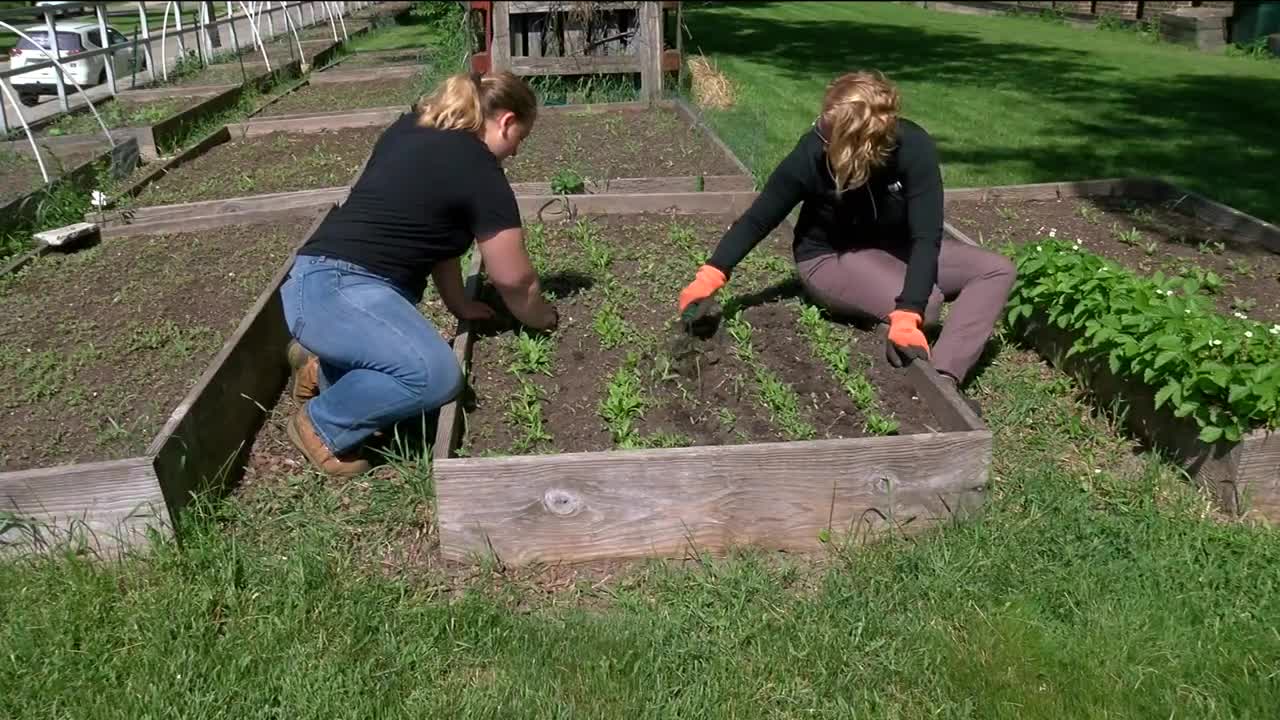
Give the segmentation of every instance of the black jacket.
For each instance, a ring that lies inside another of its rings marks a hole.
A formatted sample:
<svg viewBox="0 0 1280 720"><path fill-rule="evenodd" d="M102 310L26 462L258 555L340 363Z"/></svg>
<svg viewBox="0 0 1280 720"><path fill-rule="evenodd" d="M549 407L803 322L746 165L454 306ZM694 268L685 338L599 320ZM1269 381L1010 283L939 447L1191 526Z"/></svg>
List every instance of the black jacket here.
<svg viewBox="0 0 1280 720"><path fill-rule="evenodd" d="M943 219L943 187L935 142L923 128L910 120L898 119L896 143L886 164L874 170L864 185L847 189L837 197L834 179L827 162L824 126L816 122L799 140L790 154L776 167L754 203L727 231L707 263L727 274L799 204L803 203L795 229L793 252L797 263L824 254L871 245L897 251L908 260L906 278L895 307L923 313L936 280Z"/></svg>

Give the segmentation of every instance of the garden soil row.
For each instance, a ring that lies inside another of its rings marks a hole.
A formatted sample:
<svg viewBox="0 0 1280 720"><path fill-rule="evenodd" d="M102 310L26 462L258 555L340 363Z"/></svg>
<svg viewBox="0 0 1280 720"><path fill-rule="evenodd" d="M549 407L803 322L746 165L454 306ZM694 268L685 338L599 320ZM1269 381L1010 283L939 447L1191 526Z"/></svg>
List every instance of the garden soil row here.
<svg viewBox="0 0 1280 720"><path fill-rule="evenodd" d="M296 223L228 227L182 234L114 238L77 253L44 255L17 275L0 280L0 421L6 429L0 436L0 472L60 464L115 459L141 454L267 285L301 237Z"/></svg>
<svg viewBox="0 0 1280 720"><path fill-rule="evenodd" d="M1260 244L1241 242L1230 233L1173 208L1170 202L1139 201L1125 198L1099 197L1050 201L1028 200L947 201L946 218L959 230L981 244L997 249L1006 243L1021 244L1033 241L1039 236L1079 242L1083 249L1111 260L1143 276L1161 272L1166 276L1206 277L1211 272L1218 279L1207 278L1216 307L1224 313L1238 313L1269 323L1280 322L1280 257Z"/></svg>

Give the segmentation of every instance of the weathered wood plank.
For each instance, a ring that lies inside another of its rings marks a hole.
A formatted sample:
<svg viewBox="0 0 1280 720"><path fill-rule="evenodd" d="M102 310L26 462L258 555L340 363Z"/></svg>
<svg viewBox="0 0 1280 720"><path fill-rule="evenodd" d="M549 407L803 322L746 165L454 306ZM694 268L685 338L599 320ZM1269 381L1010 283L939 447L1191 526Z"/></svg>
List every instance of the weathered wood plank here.
<svg viewBox="0 0 1280 720"><path fill-rule="evenodd" d="M453 457L454 449L458 446L462 415L459 397L441 407L438 417L436 435L432 450L433 462ZM470 376L470 360L474 337L469 322L459 320L453 344L455 358L463 372L464 379ZM467 299L474 299L479 292L480 274L482 267L482 259L479 249L474 249L463 288Z"/></svg>
<svg viewBox="0 0 1280 720"><path fill-rule="evenodd" d="M545 115L593 113L637 113L649 110L650 106L646 103L635 101L577 104L555 105L540 105L538 111L540 115Z"/></svg>
<svg viewBox="0 0 1280 720"><path fill-rule="evenodd" d="M230 225L257 224L299 218L309 218L318 206L314 203L294 207L261 209L194 217L164 218L138 223L103 226L101 236L105 239L124 236L166 234L218 228Z"/></svg>
<svg viewBox="0 0 1280 720"><path fill-rule="evenodd" d="M495 4L508 5L510 15L529 13L539 13L553 11L567 11L573 3L569 0L539 1L526 1L519 0ZM624 1L614 2L592 2L592 9L597 11L635 9L642 3L637 0L632 0L628 2Z"/></svg>
<svg viewBox="0 0 1280 720"><path fill-rule="evenodd" d="M1232 234L1238 240L1260 244L1275 253L1280 253L1280 228L1259 218L1243 212L1195 192L1166 184L1163 200L1167 201L1174 208Z"/></svg>
<svg viewBox="0 0 1280 720"><path fill-rule="evenodd" d="M745 211L758 194L756 192L715 192L576 195L560 196L517 196L522 216L543 221L585 213L633 214L637 213L712 214L736 215Z"/></svg>
<svg viewBox="0 0 1280 720"><path fill-rule="evenodd" d="M927 363L916 360L908 366L906 375L912 386L926 403L941 425L941 430L945 432L960 431L983 431L987 429L986 424L961 397L953 384L945 380Z"/></svg>
<svg viewBox="0 0 1280 720"><path fill-rule="evenodd" d="M491 6L492 37L490 50L491 60L491 70L496 71L511 69L512 59L511 54L510 21L509 2L493 2Z"/></svg>
<svg viewBox="0 0 1280 720"><path fill-rule="evenodd" d="M350 111L311 113L281 116L256 117L242 123L230 124L226 126L233 139L256 136L279 131L295 133L303 133L384 125L388 125L401 115L410 111L410 106L406 105Z"/></svg>
<svg viewBox="0 0 1280 720"><path fill-rule="evenodd" d="M1280 521L1280 433L1275 432L1257 431L1243 438L1240 446L1234 486L1236 507L1240 508L1241 514L1248 516L1257 516L1274 523Z"/></svg>
<svg viewBox="0 0 1280 720"><path fill-rule="evenodd" d="M518 75L525 76L548 75L564 75L631 72L642 72L641 56L622 55L616 56L546 56L539 58L513 58L509 68Z"/></svg>
<svg viewBox="0 0 1280 720"><path fill-rule="evenodd" d="M22 471L0 473L0 555L19 555L81 547L100 555L108 555L116 551L143 546L150 530L166 536L173 529L159 484L148 457L112 461L67 465Z"/></svg>
<svg viewBox="0 0 1280 720"><path fill-rule="evenodd" d="M216 216L233 216L245 213L279 210L313 209L344 200L349 190L349 185L330 188L274 193L234 198L138 208L127 217L114 217L103 223L104 232L110 229L115 236L121 235L114 230L139 226L162 221L178 221Z"/></svg>
<svg viewBox="0 0 1280 720"><path fill-rule="evenodd" d="M754 192L754 179L749 176L739 175L713 175L701 177L703 187L698 190L699 176L683 176L640 178L620 178L601 180L592 180L586 183L586 193L592 194L609 193L635 194L644 193L740 192ZM512 182L512 189L519 195L544 195L549 196L554 194L550 182Z"/></svg>
<svg viewBox="0 0 1280 720"><path fill-rule="evenodd" d="M151 443L146 453L154 458L154 471L174 520L195 494L209 491L220 492L241 476L251 442L286 383L289 373L285 350L290 337L284 318L279 291L293 262L296 249L312 234L333 207L332 203L325 211L314 212L315 219L245 317Z"/></svg>
<svg viewBox="0 0 1280 720"><path fill-rule="evenodd" d="M442 556L460 562L493 553L502 563L575 562L607 558L672 557L724 552L741 547L801 551L821 548L820 535L828 531L835 543L885 533L915 533L978 509L983 501L990 462L991 435L988 431L712 447L446 460L434 465Z"/></svg>
<svg viewBox="0 0 1280 720"><path fill-rule="evenodd" d="M661 98L663 85L662 64L663 31L662 16L662 6L653 2L645 2L640 6L637 48L636 58L640 64L639 70L641 77L641 97L646 101L652 103Z"/></svg>
<svg viewBox="0 0 1280 720"><path fill-rule="evenodd" d="M139 102L173 98L196 97L206 97L218 95L237 88L239 84L226 84L221 84L150 88L123 91L116 97L120 100L128 102Z"/></svg>
<svg viewBox="0 0 1280 720"><path fill-rule="evenodd" d="M330 69L315 73L310 78L311 84L364 82L415 77L425 71L425 66L419 65L390 65L370 68Z"/></svg>

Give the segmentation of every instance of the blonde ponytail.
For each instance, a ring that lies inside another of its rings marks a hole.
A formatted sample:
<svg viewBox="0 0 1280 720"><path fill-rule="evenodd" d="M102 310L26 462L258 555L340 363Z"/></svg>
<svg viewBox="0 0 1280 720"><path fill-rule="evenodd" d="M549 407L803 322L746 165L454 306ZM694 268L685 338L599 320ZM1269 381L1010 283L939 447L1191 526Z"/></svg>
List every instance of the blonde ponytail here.
<svg viewBox="0 0 1280 720"><path fill-rule="evenodd" d="M466 130L479 133L483 130L485 120L503 111L513 112L520 123L531 127L536 117L537 105L536 96L523 80L509 71L488 74L462 73L447 78L434 93L419 100L419 126L450 130Z"/></svg>
<svg viewBox="0 0 1280 720"><path fill-rule="evenodd" d="M874 169L882 165L892 152L900 104L899 92L878 72L847 73L835 79L828 87L823 99L823 123L828 129L827 159L838 193L846 189L860 186L865 183Z"/></svg>

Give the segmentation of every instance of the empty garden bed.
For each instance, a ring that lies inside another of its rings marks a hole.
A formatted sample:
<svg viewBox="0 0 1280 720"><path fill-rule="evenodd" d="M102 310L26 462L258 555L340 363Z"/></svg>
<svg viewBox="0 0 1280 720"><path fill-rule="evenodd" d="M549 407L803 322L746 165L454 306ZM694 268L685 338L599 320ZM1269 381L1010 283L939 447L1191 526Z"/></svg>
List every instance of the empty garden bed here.
<svg viewBox="0 0 1280 720"><path fill-rule="evenodd" d="M424 51L412 49L357 52L343 59L336 67L345 70L360 68L376 68L388 66L410 66L423 64L426 60Z"/></svg>
<svg viewBox="0 0 1280 720"><path fill-rule="evenodd" d="M956 228L978 243L998 248L1005 243L1023 244L1041 237L1080 243L1082 249L1116 262L1134 272L1152 277L1157 271L1168 277L1183 277L1197 281L1223 314L1237 313L1271 323L1280 322L1280 256L1259 242L1241 240L1236 234L1176 209L1178 198L1157 200L1131 197L1101 196L1046 200L1003 198L947 201L946 218Z"/></svg>
<svg viewBox="0 0 1280 720"><path fill-rule="evenodd" d="M141 191L134 201L137 206L168 205L273 193L344 186L350 183L368 155L382 128L377 126L305 133L275 132L230 140L216 145L160 176Z"/></svg>
<svg viewBox="0 0 1280 720"><path fill-rule="evenodd" d="M741 264L723 298L697 336L682 333L675 316L676 298L731 219L725 216L583 215L571 223L527 226L527 242L547 293L556 297L561 324L550 336L519 331L503 320L471 326L459 352L470 350L469 392L442 413L435 463L443 552L450 560L493 551L503 562L569 561L689 552L688 542L711 551L742 543L792 548L815 547L822 526L837 534L869 532L887 522L913 532L979 500L985 478L990 435L928 369L894 370L883 363L881 341L871 332L834 321L804 299L794 279L785 232L777 232ZM797 496L777 501L791 509L770 508L769 497L789 486ZM479 297L500 306L496 293L482 284ZM457 439L451 434L455 412L465 415ZM447 457L456 440L458 458Z"/></svg>
<svg viewBox="0 0 1280 720"><path fill-rule="evenodd" d="M38 189L46 183L35 156L14 146L0 147L0 208ZM83 165L106 151L107 147L105 137L100 146L77 146L62 148L44 146L39 149L51 181ZM0 218L1 227L7 218Z"/></svg>
<svg viewBox="0 0 1280 720"><path fill-rule="evenodd" d="M0 472L141 455L280 267L301 236L297 222L225 227L182 234L119 237L75 254L47 254L0 284L0 408L6 430L0 437Z"/></svg>
<svg viewBox="0 0 1280 720"><path fill-rule="evenodd" d="M675 106L639 107L611 109L606 105L541 109L533 132L521 146L519 154L507 163L509 179L514 183L550 183L550 190L556 192L648 192L651 188L609 187L610 181L622 179L690 178L689 187L675 187L661 181L659 191L729 190L752 189L749 176L706 130L695 125L684 111ZM737 176L733 186L719 186L709 179L704 187L694 182L695 177Z"/></svg>
<svg viewBox="0 0 1280 720"><path fill-rule="evenodd" d="M360 82L337 82L329 83L313 82L283 96L260 113L258 117L279 116L334 111L401 106L407 110L418 98L419 84L416 77Z"/></svg>
<svg viewBox="0 0 1280 720"><path fill-rule="evenodd" d="M175 97L154 100L138 101L118 99L103 103L95 103L95 110L109 129L150 126L159 123L196 104L200 100L190 97ZM56 121L39 129L36 135L49 137L101 133L101 127L92 112L85 110L62 116Z"/></svg>

